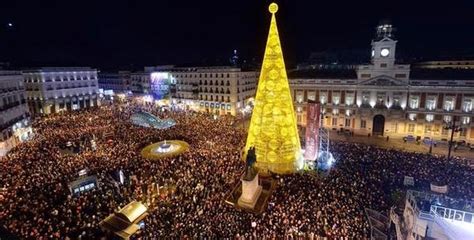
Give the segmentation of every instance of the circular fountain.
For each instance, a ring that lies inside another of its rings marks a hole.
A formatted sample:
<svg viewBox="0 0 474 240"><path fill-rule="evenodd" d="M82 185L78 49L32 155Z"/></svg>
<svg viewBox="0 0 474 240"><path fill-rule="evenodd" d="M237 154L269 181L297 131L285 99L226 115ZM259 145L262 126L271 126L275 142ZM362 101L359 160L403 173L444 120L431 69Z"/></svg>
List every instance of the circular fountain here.
<svg viewBox="0 0 474 240"><path fill-rule="evenodd" d="M142 149L141 153L142 157L149 159L156 160L168 157L173 157L179 155L185 151L189 148L189 144L183 141L177 140L167 140L163 141L151 144Z"/></svg>

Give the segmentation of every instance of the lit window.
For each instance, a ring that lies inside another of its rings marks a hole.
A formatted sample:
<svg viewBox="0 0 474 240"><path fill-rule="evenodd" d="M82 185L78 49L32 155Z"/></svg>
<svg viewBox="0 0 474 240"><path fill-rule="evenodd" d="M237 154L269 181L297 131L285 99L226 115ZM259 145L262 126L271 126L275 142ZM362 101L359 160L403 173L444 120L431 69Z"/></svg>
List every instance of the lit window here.
<svg viewBox="0 0 474 240"><path fill-rule="evenodd" d="M448 111L452 111L454 108L454 101L451 97L450 99L447 99L444 104L444 110Z"/></svg>
<svg viewBox="0 0 474 240"><path fill-rule="evenodd" d="M430 98L432 99L427 99L426 104L426 109L429 110L434 110L436 105L436 102L434 98Z"/></svg>
<svg viewBox="0 0 474 240"><path fill-rule="evenodd" d="M461 123L464 125L468 125L470 122L470 117L468 116L463 116L461 119Z"/></svg>
<svg viewBox="0 0 474 240"><path fill-rule="evenodd" d="M323 105L324 104L327 102L327 98L325 93L322 93L320 97L320 101Z"/></svg>
<svg viewBox="0 0 474 240"><path fill-rule="evenodd" d="M430 122L434 120L434 115L432 114L426 114L426 118L425 116L426 121Z"/></svg>
<svg viewBox="0 0 474 240"><path fill-rule="evenodd" d="M363 93L362 100L362 104L365 105L369 104L370 94L371 93Z"/></svg>
<svg viewBox="0 0 474 240"><path fill-rule="evenodd" d="M338 105L340 101L340 96L338 95L333 95L332 100L333 104Z"/></svg>
<svg viewBox="0 0 474 240"><path fill-rule="evenodd" d="M417 109L419 106L419 102L418 97L412 97L410 98L409 107L412 109Z"/></svg>
<svg viewBox="0 0 474 240"><path fill-rule="evenodd" d="M393 100L393 104L391 105L395 106L400 107L400 97L394 97Z"/></svg>
<svg viewBox="0 0 474 240"><path fill-rule="evenodd" d="M301 95L297 95L297 101L298 103L302 103L303 101L303 96Z"/></svg>
<svg viewBox="0 0 474 240"><path fill-rule="evenodd" d="M410 113L408 117L410 119L408 120L415 121L416 120L417 114L415 113Z"/></svg>
<svg viewBox="0 0 474 240"><path fill-rule="evenodd" d="M443 135L447 135L448 133L448 129L444 128L441 129L441 134Z"/></svg>
<svg viewBox="0 0 474 240"><path fill-rule="evenodd" d="M360 128L365 129L366 127L366 120L361 120L360 124Z"/></svg>
<svg viewBox="0 0 474 240"><path fill-rule="evenodd" d="M447 123L448 123L452 121L452 116L448 115L444 115L446 116L443 116L443 121Z"/></svg>
<svg viewBox="0 0 474 240"><path fill-rule="evenodd" d="M460 131L460 136L462 137L466 137L467 133L467 128L461 128Z"/></svg>
<svg viewBox="0 0 474 240"><path fill-rule="evenodd" d="M409 133L413 133L415 130L415 124L409 124L408 127L408 131Z"/></svg>
<svg viewBox="0 0 474 240"><path fill-rule="evenodd" d="M350 127L351 119L345 119L345 127Z"/></svg>
<svg viewBox="0 0 474 240"><path fill-rule="evenodd" d="M431 133L432 129L432 126L430 125L425 125L425 131L423 132L427 133Z"/></svg>
<svg viewBox="0 0 474 240"><path fill-rule="evenodd" d="M351 110L350 109L346 109L345 114L347 115L345 116L350 116L351 114Z"/></svg>
<svg viewBox="0 0 474 240"><path fill-rule="evenodd" d="M471 112L473 108L472 100L470 99L465 99L463 103L462 110L465 112Z"/></svg>
<svg viewBox="0 0 474 240"><path fill-rule="evenodd" d="M346 96L345 103L347 105L352 105L354 100L354 96L352 95L348 95L350 96Z"/></svg>
<svg viewBox="0 0 474 240"><path fill-rule="evenodd" d="M333 115L338 115L339 113L339 109L333 109L332 111Z"/></svg>

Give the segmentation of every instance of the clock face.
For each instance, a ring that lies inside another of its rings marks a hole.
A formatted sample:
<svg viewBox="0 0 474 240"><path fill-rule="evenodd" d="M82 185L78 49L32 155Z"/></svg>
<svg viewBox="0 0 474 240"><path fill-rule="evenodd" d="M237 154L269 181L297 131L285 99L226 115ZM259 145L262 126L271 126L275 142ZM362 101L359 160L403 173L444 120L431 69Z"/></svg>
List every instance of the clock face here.
<svg viewBox="0 0 474 240"><path fill-rule="evenodd" d="M382 57L387 57L390 53L389 49L383 48L385 49L382 49L380 53Z"/></svg>

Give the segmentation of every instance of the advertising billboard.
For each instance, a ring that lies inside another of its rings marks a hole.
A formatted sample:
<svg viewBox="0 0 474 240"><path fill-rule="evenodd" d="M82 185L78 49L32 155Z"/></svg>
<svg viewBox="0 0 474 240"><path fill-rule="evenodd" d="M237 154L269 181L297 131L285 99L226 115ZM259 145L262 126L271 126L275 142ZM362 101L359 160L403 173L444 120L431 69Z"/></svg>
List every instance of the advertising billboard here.
<svg viewBox="0 0 474 240"><path fill-rule="evenodd" d="M151 90L151 94L155 100L160 100L169 97L170 91L170 82L171 84L170 78L170 74L167 72L154 72L152 73L151 74L151 87L150 85Z"/></svg>
<svg viewBox="0 0 474 240"><path fill-rule="evenodd" d="M320 107L319 103L309 102L307 106L307 118L306 125L305 140L306 144L305 151L305 159L308 160L313 161L317 159L319 148L319 138L320 116Z"/></svg>

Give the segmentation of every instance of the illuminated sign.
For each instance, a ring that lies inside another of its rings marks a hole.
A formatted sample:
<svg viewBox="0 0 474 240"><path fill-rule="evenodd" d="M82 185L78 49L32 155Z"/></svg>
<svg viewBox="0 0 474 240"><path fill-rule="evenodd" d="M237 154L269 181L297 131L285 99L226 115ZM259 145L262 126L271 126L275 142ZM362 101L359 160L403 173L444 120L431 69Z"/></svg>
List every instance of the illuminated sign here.
<svg viewBox="0 0 474 240"><path fill-rule="evenodd" d="M167 72L155 72L151 73L151 86L150 84L151 89L151 93L154 99L156 100L160 100L168 97L169 96L171 80L171 75Z"/></svg>

